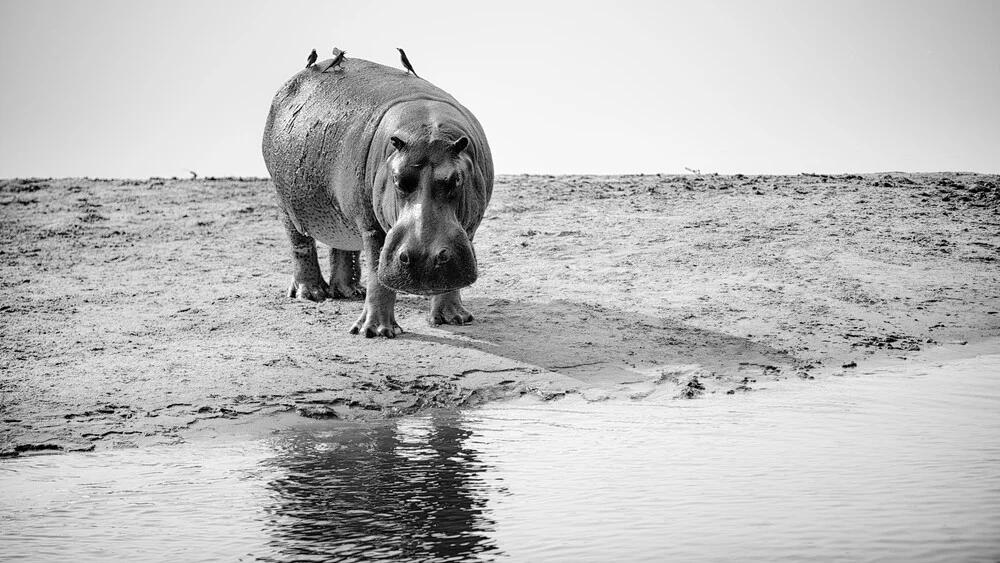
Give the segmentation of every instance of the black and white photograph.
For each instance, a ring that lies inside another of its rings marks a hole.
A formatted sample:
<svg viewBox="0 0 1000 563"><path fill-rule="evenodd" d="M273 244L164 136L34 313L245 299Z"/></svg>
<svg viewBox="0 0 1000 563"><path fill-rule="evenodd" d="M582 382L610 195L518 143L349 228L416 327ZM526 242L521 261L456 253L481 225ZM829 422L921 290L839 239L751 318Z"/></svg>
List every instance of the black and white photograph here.
<svg viewBox="0 0 1000 563"><path fill-rule="evenodd" d="M528 1L0 0L0 562L815 562L1000 563L1000 0L716 0Z"/></svg>

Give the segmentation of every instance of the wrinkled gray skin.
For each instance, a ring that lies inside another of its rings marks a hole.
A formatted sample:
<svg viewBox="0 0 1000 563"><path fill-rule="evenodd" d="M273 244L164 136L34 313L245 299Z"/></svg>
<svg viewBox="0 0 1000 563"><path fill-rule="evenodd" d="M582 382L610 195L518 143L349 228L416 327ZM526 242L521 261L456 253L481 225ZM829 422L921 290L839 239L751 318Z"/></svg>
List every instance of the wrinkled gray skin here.
<svg viewBox="0 0 1000 563"><path fill-rule="evenodd" d="M319 301L330 297L365 298L362 314L350 329L352 333L392 338L403 332L394 317L394 307L397 291L431 296L430 323L465 324L474 319L463 306L459 290L477 280L477 264L472 242L492 193L493 167L488 142L476 118L448 94L424 80L401 71L360 59L346 58L336 70L322 72L323 63L298 72L275 95L264 132L263 156L272 178L292 248L294 267L289 297ZM331 247L329 283L322 278L315 244L317 240ZM360 285L359 251L366 252L367 289Z"/></svg>

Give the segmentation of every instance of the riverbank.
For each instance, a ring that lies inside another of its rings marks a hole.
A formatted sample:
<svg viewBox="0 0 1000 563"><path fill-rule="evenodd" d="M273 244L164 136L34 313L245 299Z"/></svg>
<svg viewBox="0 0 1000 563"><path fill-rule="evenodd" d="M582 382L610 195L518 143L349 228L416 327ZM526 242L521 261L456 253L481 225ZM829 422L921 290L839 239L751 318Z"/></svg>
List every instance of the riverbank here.
<svg viewBox="0 0 1000 563"><path fill-rule="evenodd" d="M406 334L394 340L358 338L346 332L360 311L360 301L301 302L284 298L290 272L289 250L267 180L245 179L105 181L81 179L0 181L0 418L0 452L7 455L47 449L73 451L180 441L210 420L244 419L293 410L306 417L366 420L534 393L547 398L583 390L594 398L620 385L651 381L685 399L708 393L747 393L771 380L820 378L855 364L895 361L942 344L976 343L1000 336L1000 176L890 173L861 175L729 176L501 176L476 241L481 279L463 294L477 322L465 327L429 327L426 298L401 295L396 315Z"/></svg>

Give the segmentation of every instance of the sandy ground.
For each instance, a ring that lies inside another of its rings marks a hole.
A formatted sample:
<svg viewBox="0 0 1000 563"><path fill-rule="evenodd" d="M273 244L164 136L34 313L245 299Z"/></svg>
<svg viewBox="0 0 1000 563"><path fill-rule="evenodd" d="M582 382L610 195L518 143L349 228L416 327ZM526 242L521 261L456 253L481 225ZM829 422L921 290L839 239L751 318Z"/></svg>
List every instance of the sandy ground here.
<svg viewBox="0 0 1000 563"><path fill-rule="evenodd" d="M900 359L943 344L976 343L1000 336L1000 177L969 174L888 174L869 175L729 176L501 176L476 242L481 278L464 296L477 322L465 327L429 327L427 299L401 295L396 314L406 334L394 340L353 337L347 330L362 308L359 301L302 302L286 299L291 257L268 181L252 179L106 181L85 179L0 181L0 456L55 448L70 451L182 441L191 432L230 420L262 420L275 413L352 420L396 416L439 406L469 405L533 392L546 399L577 391L596 400L611 395L637 398L670 385L679 398L754 391L773 379L823 377L852 365Z"/></svg>

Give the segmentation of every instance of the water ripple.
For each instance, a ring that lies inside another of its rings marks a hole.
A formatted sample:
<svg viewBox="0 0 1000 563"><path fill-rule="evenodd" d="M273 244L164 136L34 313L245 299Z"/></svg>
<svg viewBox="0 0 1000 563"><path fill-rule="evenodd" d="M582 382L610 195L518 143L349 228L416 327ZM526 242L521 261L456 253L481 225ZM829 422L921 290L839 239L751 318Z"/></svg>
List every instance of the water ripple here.
<svg viewBox="0 0 1000 563"><path fill-rule="evenodd" d="M14 561L198 560L251 561L720 561L997 561L1000 553L1000 355L978 359L805 382L789 382L752 394L673 401L654 396L642 401L613 400L597 403L572 398L553 403L509 403L463 412L437 412L370 426L337 426L288 432L273 438L224 444L196 443L173 447L8 460L0 465L0 559Z"/></svg>

